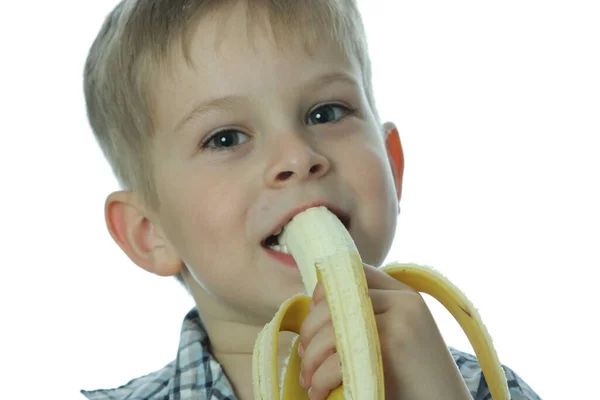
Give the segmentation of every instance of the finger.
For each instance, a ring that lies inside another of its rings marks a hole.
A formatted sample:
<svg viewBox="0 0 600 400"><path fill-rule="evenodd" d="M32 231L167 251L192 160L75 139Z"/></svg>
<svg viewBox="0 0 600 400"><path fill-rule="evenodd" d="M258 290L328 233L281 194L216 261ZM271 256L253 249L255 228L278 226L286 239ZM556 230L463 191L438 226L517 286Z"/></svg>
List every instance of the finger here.
<svg viewBox="0 0 600 400"><path fill-rule="evenodd" d="M339 355L335 353L329 356L319 367L312 376L310 383L309 395L311 400L324 400L331 390L332 390L339 386L342 382L342 373Z"/></svg>
<svg viewBox="0 0 600 400"><path fill-rule="evenodd" d="M301 351L305 350L308 345L318 331L331 320L330 314L327 302L321 302L320 304L313 307L301 325L299 335Z"/></svg>
<svg viewBox="0 0 600 400"><path fill-rule="evenodd" d="M414 304L416 302L423 301L422 296L419 292L404 290L393 290L369 289L368 293L371 300L372 307L375 314L381 314L386 312L392 308L400 306L400 307L407 306Z"/></svg>
<svg viewBox="0 0 600 400"><path fill-rule="evenodd" d="M324 300L326 300L325 293L323 285L319 282L318 282L313 292L312 299L312 304L313 306L318 304Z"/></svg>
<svg viewBox="0 0 600 400"><path fill-rule="evenodd" d="M328 323L323 326L319 330L309 342L305 348L304 353L302 358L301 373L304 382L309 382L312 376L320 365L332 354L336 352L336 346L334 329L332 324Z"/></svg>
<svg viewBox="0 0 600 400"><path fill-rule="evenodd" d="M393 307L394 299L390 297L397 295L393 292L402 292L400 291L394 291L378 289L369 289L368 293L371 300L372 307L375 314L381 314L386 312Z"/></svg>
<svg viewBox="0 0 600 400"><path fill-rule="evenodd" d="M401 290L405 290L413 292L417 292L413 288L393 278L389 275L380 269L370 265L364 263L364 269L368 287L374 289Z"/></svg>

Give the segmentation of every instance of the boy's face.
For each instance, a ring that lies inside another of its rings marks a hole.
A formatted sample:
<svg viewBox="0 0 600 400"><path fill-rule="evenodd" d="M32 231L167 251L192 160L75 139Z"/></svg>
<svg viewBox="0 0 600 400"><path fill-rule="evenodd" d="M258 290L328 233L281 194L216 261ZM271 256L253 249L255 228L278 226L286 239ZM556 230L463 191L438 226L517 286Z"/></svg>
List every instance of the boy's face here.
<svg viewBox="0 0 600 400"><path fill-rule="evenodd" d="M204 292L204 302L214 300L222 312L263 323L270 319L283 300L303 290L299 270L289 265L290 257L264 247L264 240L297 208L316 203L325 203L346 214L350 220L350 231L366 264L382 264L393 240L398 209L398 200L382 127L378 125L366 99L358 64L346 58L325 42L318 44L310 56L301 46L291 46L278 51L268 36L257 29L252 42L248 41L244 13L235 11L228 21L226 33L218 29L217 23L207 19L201 22L190 46L193 67L180 58L176 61L173 76L163 76L156 87L155 115L157 122L154 156L158 191L161 207L155 223L195 278L190 284L194 293Z"/></svg>

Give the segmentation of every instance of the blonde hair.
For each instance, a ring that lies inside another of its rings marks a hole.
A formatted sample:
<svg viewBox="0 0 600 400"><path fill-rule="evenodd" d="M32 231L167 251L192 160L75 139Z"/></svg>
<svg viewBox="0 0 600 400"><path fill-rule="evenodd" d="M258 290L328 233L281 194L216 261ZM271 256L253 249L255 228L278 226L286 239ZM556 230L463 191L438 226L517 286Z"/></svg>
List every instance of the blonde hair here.
<svg viewBox="0 0 600 400"><path fill-rule="evenodd" d="M355 0L123 0L108 15L89 51L84 70L84 88L88 117L96 139L122 188L139 193L148 205L157 211L160 207L154 181L151 148L153 134L152 91L151 82L156 73L167 65L174 51L180 51L189 63L188 48L194 25L202 18L240 3L245 3L249 21L255 24L261 21L259 17L266 15L278 46L291 39L307 41L307 49L324 41L336 44L344 53L358 61L362 70L362 82L373 113L377 116L372 90L371 69L363 23ZM177 276L178 280L185 286L183 276Z"/></svg>

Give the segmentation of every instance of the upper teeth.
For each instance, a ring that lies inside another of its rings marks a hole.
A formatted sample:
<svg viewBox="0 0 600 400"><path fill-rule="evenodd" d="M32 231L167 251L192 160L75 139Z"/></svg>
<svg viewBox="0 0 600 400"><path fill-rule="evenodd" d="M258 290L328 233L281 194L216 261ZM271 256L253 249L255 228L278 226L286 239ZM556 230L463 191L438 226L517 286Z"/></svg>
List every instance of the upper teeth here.
<svg viewBox="0 0 600 400"><path fill-rule="evenodd" d="M276 251L287 254L290 254L286 246L285 245L273 244L268 247Z"/></svg>

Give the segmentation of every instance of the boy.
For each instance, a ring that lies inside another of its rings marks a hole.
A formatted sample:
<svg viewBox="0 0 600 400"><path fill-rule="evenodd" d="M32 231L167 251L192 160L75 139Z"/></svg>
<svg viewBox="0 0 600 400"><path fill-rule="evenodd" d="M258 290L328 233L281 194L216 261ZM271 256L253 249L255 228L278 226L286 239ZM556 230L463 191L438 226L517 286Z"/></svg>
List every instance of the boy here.
<svg viewBox="0 0 600 400"><path fill-rule="evenodd" d="M197 306L185 317L177 359L159 371L112 390L81 392L90 399L253 399L251 361L254 342L260 329L271 319L283 301L304 289L293 258L265 241L296 213L309 206L325 205L346 218L365 264L384 357L386 399L482 399L490 397L475 358L446 346L421 295L373 267L382 265L393 240L401 195L404 159L395 125L379 123L371 86L370 65L361 19L354 1L292 0L125 0L111 13L91 49L85 71L85 91L90 121L99 143L125 190L111 194L106 201L106 222L112 237L135 264L154 274L177 277L193 297ZM320 286L314 293L315 304L300 333L303 366L300 380L312 399L322 399L342 381L329 315ZM515 373L506 369L513 400L539 398ZM292 336L282 334L279 354L285 358Z"/></svg>

